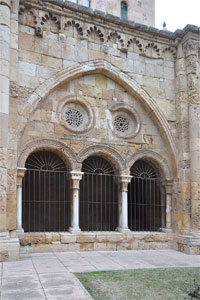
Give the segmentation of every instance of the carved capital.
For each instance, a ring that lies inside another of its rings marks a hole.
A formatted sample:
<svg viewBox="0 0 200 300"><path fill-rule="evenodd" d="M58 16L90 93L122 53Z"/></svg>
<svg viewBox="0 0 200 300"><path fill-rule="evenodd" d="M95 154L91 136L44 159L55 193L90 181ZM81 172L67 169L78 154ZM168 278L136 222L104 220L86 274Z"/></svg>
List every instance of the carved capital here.
<svg viewBox="0 0 200 300"><path fill-rule="evenodd" d="M188 56L186 60L187 67L187 71L188 75L189 73L193 73L196 74L197 72L198 64L198 60L197 55L191 55L189 56Z"/></svg>
<svg viewBox="0 0 200 300"><path fill-rule="evenodd" d="M79 171L72 171L70 172L72 183L72 189L79 189L79 183L82 178L82 177L84 173Z"/></svg>
<svg viewBox="0 0 200 300"><path fill-rule="evenodd" d="M127 192L128 188L128 184L131 182L132 176L128 175L123 175L119 176L118 182L119 182L120 191L122 191Z"/></svg>
<svg viewBox="0 0 200 300"><path fill-rule="evenodd" d="M17 168L17 186L21 186L20 187L22 186L22 181L25 175L26 169L27 168Z"/></svg>
<svg viewBox="0 0 200 300"><path fill-rule="evenodd" d="M184 44L184 48L185 56L187 57L191 55L196 55L197 57L198 51L198 42L196 40L192 40L190 39Z"/></svg>

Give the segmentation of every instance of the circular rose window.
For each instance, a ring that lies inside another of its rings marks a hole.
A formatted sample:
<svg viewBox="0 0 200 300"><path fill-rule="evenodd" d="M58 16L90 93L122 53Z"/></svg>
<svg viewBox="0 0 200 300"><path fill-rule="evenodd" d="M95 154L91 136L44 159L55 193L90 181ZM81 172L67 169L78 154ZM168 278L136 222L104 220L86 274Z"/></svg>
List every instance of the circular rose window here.
<svg viewBox="0 0 200 300"><path fill-rule="evenodd" d="M115 117L114 121L114 125L115 129L116 130L120 132L124 132L128 131L129 127L129 122L126 117L120 115L120 116Z"/></svg>
<svg viewBox="0 0 200 300"><path fill-rule="evenodd" d="M74 108L72 108L68 109L65 113L65 120L67 124L71 127L76 129L76 128L80 127L83 123L83 115L79 110Z"/></svg>
<svg viewBox="0 0 200 300"><path fill-rule="evenodd" d="M118 103L112 107L110 111L111 113L111 118L108 119L108 123L111 130L112 130L113 134L117 136L125 139L129 139L134 137L139 133L140 127L140 119L138 114L134 108L124 103Z"/></svg>
<svg viewBox="0 0 200 300"><path fill-rule="evenodd" d="M60 115L62 123L69 131L76 133L83 133L87 132L93 127L94 123L93 111L89 104L81 99L76 98L75 100L73 96L71 97L70 97L61 104L59 108Z"/></svg>

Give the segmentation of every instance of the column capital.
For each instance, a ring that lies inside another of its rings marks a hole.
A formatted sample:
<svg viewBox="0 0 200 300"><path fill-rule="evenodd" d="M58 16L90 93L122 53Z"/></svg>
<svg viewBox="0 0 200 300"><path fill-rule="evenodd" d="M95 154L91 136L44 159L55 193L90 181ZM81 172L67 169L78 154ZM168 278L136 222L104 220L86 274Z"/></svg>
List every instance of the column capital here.
<svg viewBox="0 0 200 300"><path fill-rule="evenodd" d="M17 168L17 186L22 186L22 180L24 177L25 173L27 169L25 168Z"/></svg>
<svg viewBox="0 0 200 300"><path fill-rule="evenodd" d="M123 191L127 192L128 184L130 183L133 176L127 175L121 175L118 177L118 181L120 185L120 190Z"/></svg>
<svg viewBox="0 0 200 300"><path fill-rule="evenodd" d="M184 47L183 45L185 56L187 57L191 55L198 55L198 48L199 44L197 40L192 39L188 39L184 44Z"/></svg>
<svg viewBox="0 0 200 300"><path fill-rule="evenodd" d="M70 173L72 181L72 188L75 189L79 189L79 183L82 178L83 174L84 174L84 172L76 171L70 171Z"/></svg>

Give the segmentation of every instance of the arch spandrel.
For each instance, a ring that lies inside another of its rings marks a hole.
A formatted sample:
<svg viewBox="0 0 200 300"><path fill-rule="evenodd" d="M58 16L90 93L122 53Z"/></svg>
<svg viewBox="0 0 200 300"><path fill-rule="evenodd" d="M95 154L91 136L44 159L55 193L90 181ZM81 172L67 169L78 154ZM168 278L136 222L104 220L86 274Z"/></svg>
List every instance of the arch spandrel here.
<svg viewBox="0 0 200 300"><path fill-rule="evenodd" d="M85 62L68 68L56 74L42 84L32 95L28 100L21 114L23 116L21 124L19 124L19 129L22 134L27 122L23 120L28 120L31 115L37 107L40 101L45 98L56 88L75 79L88 75L98 73L107 77L113 80L122 86L129 93L137 99L144 107L147 111L151 112L152 117L160 129L163 136L168 145L173 158L174 165L176 165L176 149L173 137L171 133L169 125L165 116L156 103L140 85L132 78L126 74L116 67L104 60L95 60L93 61Z"/></svg>
<svg viewBox="0 0 200 300"><path fill-rule="evenodd" d="M18 158L18 162L17 164L18 168L23 168L25 167L25 163L29 155L34 152L39 151L46 150L51 151L56 153L62 158L65 163L67 168L70 170L78 170L80 169L77 163L76 156L72 149L71 149L65 144L61 142L54 140L46 139L42 139L40 140L36 140L29 143L25 145L21 151L19 156Z"/></svg>

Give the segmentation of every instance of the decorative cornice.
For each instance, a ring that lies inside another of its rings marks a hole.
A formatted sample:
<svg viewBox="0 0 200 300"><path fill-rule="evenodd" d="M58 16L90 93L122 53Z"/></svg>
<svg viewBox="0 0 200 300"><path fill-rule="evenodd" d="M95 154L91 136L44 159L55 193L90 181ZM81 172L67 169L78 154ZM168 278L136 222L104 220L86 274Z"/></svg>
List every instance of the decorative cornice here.
<svg viewBox="0 0 200 300"><path fill-rule="evenodd" d="M61 10L66 9L84 14L90 16L94 18L100 18L104 21L111 22L117 25L119 25L123 27L123 28L126 27L133 30L137 30L156 36L154 35L164 38L175 40L176 38L185 36L188 32L194 33L199 35L200 31L200 27L193 25L188 25L182 29L183 30L178 29L174 32L160 30L156 28L134 22L133 21L123 20L120 18L116 16L109 14L105 14L105 13L98 10L93 10L90 8L80 5L78 5L69 1L61 0L39 0L31 1L21 0L21 3L25 5L34 6L34 3L38 5L42 5L46 8L47 6L52 4L57 6L63 9Z"/></svg>

